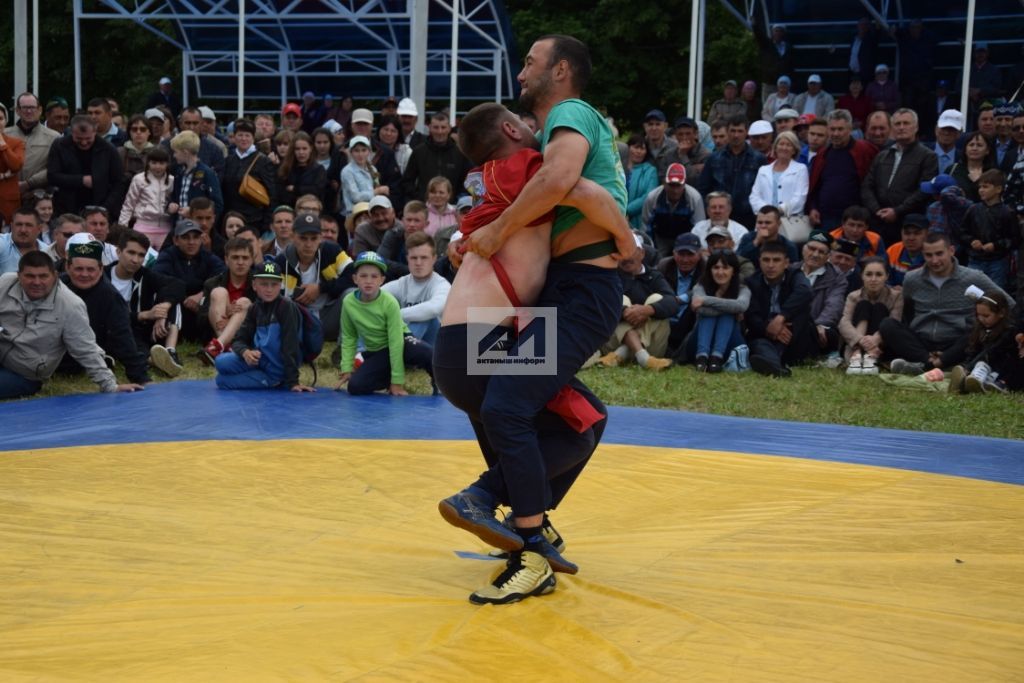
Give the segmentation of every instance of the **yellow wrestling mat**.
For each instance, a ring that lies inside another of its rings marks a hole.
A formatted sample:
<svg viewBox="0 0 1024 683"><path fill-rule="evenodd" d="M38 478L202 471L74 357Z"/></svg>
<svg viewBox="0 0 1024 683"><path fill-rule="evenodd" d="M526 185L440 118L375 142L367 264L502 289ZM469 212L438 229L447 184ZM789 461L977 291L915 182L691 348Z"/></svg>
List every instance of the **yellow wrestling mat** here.
<svg viewBox="0 0 1024 683"><path fill-rule="evenodd" d="M466 597L501 565L458 555L488 550L475 538L442 522L435 504L473 479L482 465L475 443L460 441L308 441L226 441L79 447L3 453L0 465L0 681L122 681L488 681L1021 681L1024 675L1024 487L935 474L803 459L604 444L553 520L567 541L567 557L582 566L578 576L559 575L556 593L505 607L473 607Z"/></svg>

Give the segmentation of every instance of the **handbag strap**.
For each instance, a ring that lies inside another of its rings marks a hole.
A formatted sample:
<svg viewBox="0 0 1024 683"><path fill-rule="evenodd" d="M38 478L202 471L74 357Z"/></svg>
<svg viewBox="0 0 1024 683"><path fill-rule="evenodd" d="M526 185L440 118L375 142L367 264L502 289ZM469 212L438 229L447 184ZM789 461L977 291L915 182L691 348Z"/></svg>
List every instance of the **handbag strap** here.
<svg viewBox="0 0 1024 683"><path fill-rule="evenodd" d="M248 176L251 172L256 162L259 159L260 153L258 150L253 153L254 159L253 159L243 177Z"/></svg>

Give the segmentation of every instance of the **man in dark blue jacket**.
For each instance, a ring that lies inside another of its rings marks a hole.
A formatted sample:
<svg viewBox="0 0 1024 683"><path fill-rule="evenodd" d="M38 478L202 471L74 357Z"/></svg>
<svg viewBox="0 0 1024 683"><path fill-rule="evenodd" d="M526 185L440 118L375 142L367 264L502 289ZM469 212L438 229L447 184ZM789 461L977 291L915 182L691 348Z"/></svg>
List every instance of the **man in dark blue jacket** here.
<svg viewBox="0 0 1024 683"><path fill-rule="evenodd" d="M785 245L778 242L768 242L761 248L760 257L761 272L755 274L745 281L751 293L750 305L745 315L751 367L761 374L784 378L791 374L788 364L800 362L814 351L814 338L811 333L810 304L813 296L809 282L800 269L789 269L790 262Z"/></svg>
<svg viewBox="0 0 1024 683"><path fill-rule="evenodd" d="M754 228L754 215L749 202L749 197L759 168L768 162L766 157L752 148L746 141L748 124L744 116L740 115L729 119L727 130L727 145L721 150L715 152L709 157L697 182L697 188L703 196L713 191L723 191L729 193L734 202L732 218L749 229Z"/></svg>
<svg viewBox="0 0 1024 683"><path fill-rule="evenodd" d="M202 230L195 222L185 219L178 222L174 231L174 246L161 252L153 267L153 271L176 278L184 282L186 295L182 303L182 317L181 334L186 339L205 342L211 335L208 322L198 314L203 293L203 285L206 280L225 271L226 267L223 261L202 246Z"/></svg>

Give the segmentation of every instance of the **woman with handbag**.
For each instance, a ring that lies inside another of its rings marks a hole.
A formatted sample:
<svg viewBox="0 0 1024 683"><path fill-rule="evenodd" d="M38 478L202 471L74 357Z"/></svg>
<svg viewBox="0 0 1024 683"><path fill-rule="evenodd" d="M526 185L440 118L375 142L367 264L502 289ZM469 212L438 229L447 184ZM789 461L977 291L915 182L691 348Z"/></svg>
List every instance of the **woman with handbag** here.
<svg viewBox="0 0 1024 683"><path fill-rule="evenodd" d="M773 144L772 151L774 161L761 167L754 182L749 199L752 210L756 213L764 206L770 205L778 208L782 216L782 223L780 231L787 239L797 244L805 243L810 233L810 222L804 214L804 209L809 187L809 177L806 165L795 161L801 147L796 134L786 131L779 134Z"/></svg>
<svg viewBox="0 0 1024 683"><path fill-rule="evenodd" d="M273 193L275 189L274 166L269 158L257 150L255 143L255 125L247 119L237 119L234 124L234 147L229 153L225 163L222 183L225 207L225 213L233 211L242 215L246 225L256 228L260 232L269 229L272 209L275 205Z"/></svg>

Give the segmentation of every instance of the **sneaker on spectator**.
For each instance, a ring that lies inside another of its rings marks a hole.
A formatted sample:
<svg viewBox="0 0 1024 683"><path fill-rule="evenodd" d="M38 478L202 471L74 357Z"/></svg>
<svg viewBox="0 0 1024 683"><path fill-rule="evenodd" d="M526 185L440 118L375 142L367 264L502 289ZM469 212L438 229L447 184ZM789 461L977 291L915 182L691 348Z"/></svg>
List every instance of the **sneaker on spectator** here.
<svg viewBox="0 0 1024 683"><path fill-rule="evenodd" d="M890 371L894 374L898 374L914 376L921 374L925 371L924 364L919 362L911 362L901 358L897 358L892 361L890 365Z"/></svg>
<svg viewBox="0 0 1024 683"><path fill-rule="evenodd" d="M647 361L644 367L649 370L656 371L664 370L672 365L672 360L667 358L663 358L652 356L650 356Z"/></svg>
<svg viewBox="0 0 1024 683"><path fill-rule="evenodd" d="M611 352L600 357L599 362L602 366L607 367L615 367L621 364L621 358L615 352Z"/></svg>
<svg viewBox="0 0 1024 683"><path fill-rule="evenodd" d="M984 393L989 382L995 378L989 378L992 373L990 366L986 363L979 361L975 365L970 374L965 377L963 385L964 389L964 393Z"/></svg>
<svg viewBox="0 0 1024 683"><path fill-rule="evenodd" d="M214 338L209 341L201 350L197 352L197 357L205 364L211 366L215 365L215 359L224 351L224 347L218 339Z"/></svg>
<svg viewBox="0 0 1024 683"><path fill-rule="evenodd" d="M161 345L152 345L150 352L150 360L151 364L169 377L176 377L182 372L183 368L176 356L176 352L172 351Z"/></svg>
<svg viewBox="0 0 1024 683"><path fill-rule="evenodd" d="M781 378L791 377L792 371L784 364L776 365L766 357L752 353L749 357L750 366L756 372L763 375Z"/></svg>
<svg viewBox="0 0 1024 683"><path fill-rule="evenodd" d="M827 357L821 362L821 366L828 369L836 369L842 364L843 360L841 355L837 352L834 351L829 353Z"/></svg>
<svg viewBox="0 0 1024 683"><path fill-rule="evenodd" d="M875 375L879 374L879 369L877 363L877 359L867 354L863 354L861 362L861 369L859 374L864 375Z"/></svg>
<svg viewBox="0 0 1024 683"><path fill-rule="evenodd" d="M949 372L949 380L948 393L962 394L966 393L965 380L967 376L966 369L961 365L957 365Z"/></svg>
<svg viewBox="0 0 1024 683"><path fill-rule="evenodd" d="M850 359L846 372L847 375L858 375L863 374L865 355L859 352L853 354Z"/></svg>
<svg viewBox="0 0 1024 683"><path fill-rule="evenodd" d="M513 552L507 562L505 569L487 585L471 594L469 600L475 604L506 604L520 601L527 597L545 595L555 591L556 579L549 562L540 554L532 551Z"/></svg>
<svg viewBox="0 0 1024 683"><path fill-rule="evenodd" d="M507 527L495 517L496 506L469 490L464 490L441 501L438 506L440 514L448 523L472 533L488 544L509 551L520 551L524 545L523 540L517 532Z"/></svg>

